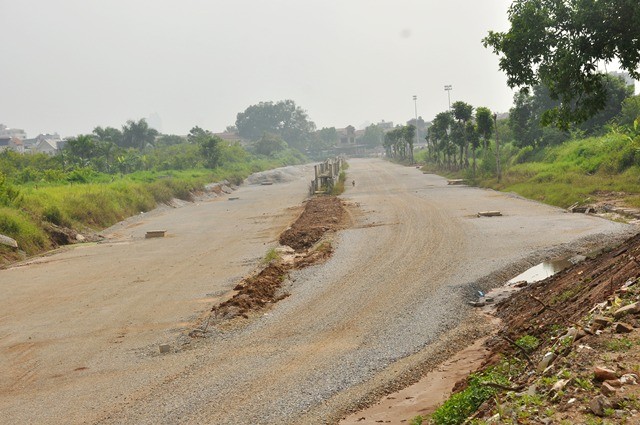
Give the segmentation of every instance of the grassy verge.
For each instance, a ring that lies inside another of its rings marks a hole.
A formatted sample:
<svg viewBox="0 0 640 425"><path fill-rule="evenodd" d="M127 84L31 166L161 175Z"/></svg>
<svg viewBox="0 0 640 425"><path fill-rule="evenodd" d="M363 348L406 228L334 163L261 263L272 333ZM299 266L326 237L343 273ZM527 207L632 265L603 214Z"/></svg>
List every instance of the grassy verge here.
<svg viewBox="0 0 640 425"><path fill-rule="evenodd" d="M204 184L225 180L238 184L251 173L281 166L283 161L260 159L245 163L237 163L211 170L201 169L156 172L152 171L143 171L123 176L114 176L91 172L84 173L81 183L67 181L30 183L18 185L10 183L4 179L0 180L0 233L16 240L21 250L31 255L50 249L55 245L45 230L49 223L82 231L102 229L133 215L148 211L163 203L175 198L190 200L193 193L203 189ZM0 254L0 263L15 259L11 252L4 249Z"/></svg>
<svg viewBox="0 0 640 425"><path fill-rule="evenodd" d="M633 138L625 134L611 133L601 137L573 140L558 146L534 149L527 147L520 149L508 144L501 149L503 169L501 181L499 183L494 175L495 161L493 155L478 155L488 159L485 163L480 159L475 177L470 169L458 171L450 171L431 164L424 165L423 171L438 173L451 178L465 178L472 184L504 191L517 193L525 197L561 207L567 207L575 203L583 203L596 200L612 192L616 192L616 197L624 199L625 203L631 206L640 207L640 137Z"/></svg>

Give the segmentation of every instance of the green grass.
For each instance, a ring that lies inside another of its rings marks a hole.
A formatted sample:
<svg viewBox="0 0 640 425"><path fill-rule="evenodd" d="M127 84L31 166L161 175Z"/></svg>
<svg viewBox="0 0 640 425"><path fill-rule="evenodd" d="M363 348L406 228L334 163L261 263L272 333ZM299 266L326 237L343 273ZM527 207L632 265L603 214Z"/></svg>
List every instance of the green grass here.
<svg viewBox="0 0 640 425"><path fill-rule="evenodd" d="M480 173L484 166L480 163L478 177L473 181L478 185L508 192L514 192L528 198L565 208L575 203L587 203L602 192L622 192L627 203L640 208L640 136L633 139L626 134L610 133L604 136L570 141L558 146L534 150L529 147L518 149L508 145L504 148L502 180L498 182L492 173ZM458 177L471 178L470 169L452 174Z"/></svg>
<svg viewBox="0 0 640 425"><path fill-rule="evenodd" d="M213 169L166 170L162 171L139 171L125 175L109 175L86 169L77 170L72 179L65 173L63 180L53 181L44 180L22 184L0 180L0 233L15 239L21 249L31 255L52 248L52 243L44 229L47 222L62 226L80 229L90 228L96 230L110 226L127 217L151 210L161 203L165 203L174 198L191 200L193 193L203 189L204 185L211 182L227 180L234 184L239 184L252 173L285 165L301 163L305 159L288 152L276 158L254 158L242 163L237 162ZM6 256L0 255L0 262Z"/></svg>

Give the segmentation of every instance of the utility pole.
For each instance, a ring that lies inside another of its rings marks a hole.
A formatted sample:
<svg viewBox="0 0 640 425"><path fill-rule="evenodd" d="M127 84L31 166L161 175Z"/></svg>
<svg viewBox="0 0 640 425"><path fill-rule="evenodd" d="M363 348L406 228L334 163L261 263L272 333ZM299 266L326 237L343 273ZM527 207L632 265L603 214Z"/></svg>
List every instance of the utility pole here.
<svg viewBox="0 0 640 425"><path fill-rule="evenodd" d="M498 132L497 119L497 115L498 114L494 113L493 116L495 128L496 140L496 162L497 180L499 184L501 177L500 154L499 136Z"/></svg>
<svg viewBox="0 0 640 425"><path fill-rule="evenodd" d="M418 145L419 141L419 129L418 124L417 103L417 95L413 95L415 113L415 117L416 137L416 146ZM411 164L413 164L413 159L414 161L413 154L413 148L411 151Z"/></svg>
<svg viewBox="0 0 640 425"><path fill-rule="evenodd" d="M450 111L451 109L450 94L451 89L452 91L452 85L445 85L444 88L445 92L446 90L448 94L448 110Z"/></svg>

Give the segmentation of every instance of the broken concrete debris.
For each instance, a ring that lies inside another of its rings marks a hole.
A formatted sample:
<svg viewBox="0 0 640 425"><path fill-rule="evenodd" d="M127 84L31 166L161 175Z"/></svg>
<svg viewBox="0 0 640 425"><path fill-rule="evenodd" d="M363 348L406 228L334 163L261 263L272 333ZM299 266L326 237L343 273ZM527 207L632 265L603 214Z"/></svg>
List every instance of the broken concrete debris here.
<svg viewBox="0 0 640 425"><path fill-rule="evenodd" d="M147 231L145 237L146 238L161 238L165 237L166 230L153 230L151 231Z"/></svg>

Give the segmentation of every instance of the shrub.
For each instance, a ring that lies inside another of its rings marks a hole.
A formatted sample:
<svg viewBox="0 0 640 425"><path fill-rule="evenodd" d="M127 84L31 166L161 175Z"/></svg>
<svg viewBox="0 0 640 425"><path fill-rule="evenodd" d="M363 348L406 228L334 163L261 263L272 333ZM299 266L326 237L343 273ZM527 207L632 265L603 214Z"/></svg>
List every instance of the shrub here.
<svg viewBox="0 0 640 425"><path fill-rule="evenodd" d="M9 208L4 208L0 207L0 234L8 236L16 240L20 248L30 254L49 248L50 244L42 229L35 223L25 213Z"/></svg>

